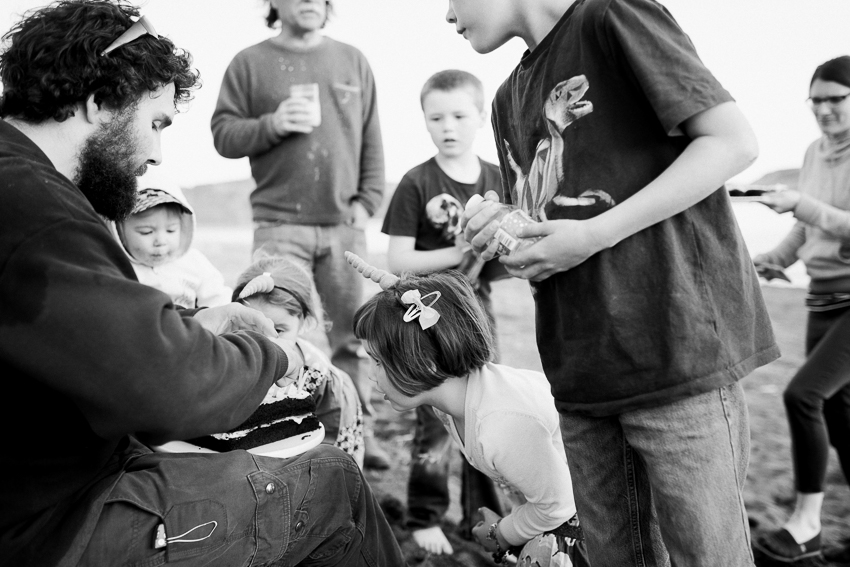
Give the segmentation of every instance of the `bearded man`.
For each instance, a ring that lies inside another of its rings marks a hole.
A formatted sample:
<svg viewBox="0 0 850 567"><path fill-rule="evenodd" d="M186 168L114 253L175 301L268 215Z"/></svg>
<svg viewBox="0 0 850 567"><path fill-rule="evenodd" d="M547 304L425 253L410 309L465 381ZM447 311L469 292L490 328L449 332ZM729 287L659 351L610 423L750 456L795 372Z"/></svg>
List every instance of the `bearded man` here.
<svg viewBox="0 0 850 567"><path fill-rule="evenodd" d="M133 208L137 174L161 161L160 136L199 81L188 54L154 32L153 26L128 4L98 0L65 0L28 14L6 34L1 55L0 144L0 373L7 388L0 400L4 446L0 456L0 565L150 565L180 561L181 565L262 565L268 563L326 565L399 565L404 563L388 526L356 464L341 451L324 446L290 459L265 458L241 451L219 454L155 454L145 445L232 429L253 413L272 384L290 381L304 363L295 344L277 337L270 320L238 304L196 311L177 311L166 294L137 282L133 268L103 219L122 220Z"/></svg>

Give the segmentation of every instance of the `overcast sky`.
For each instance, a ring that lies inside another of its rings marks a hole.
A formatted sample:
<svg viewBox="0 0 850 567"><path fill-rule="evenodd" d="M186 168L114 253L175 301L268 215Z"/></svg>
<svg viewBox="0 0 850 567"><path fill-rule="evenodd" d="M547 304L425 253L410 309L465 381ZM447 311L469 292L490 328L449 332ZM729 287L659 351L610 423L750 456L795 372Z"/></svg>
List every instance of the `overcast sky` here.
<svg viewBox="0 0 850 567"><path fill-rule="evenodd" d="M800 167L806 146L820 134L805 102L811 73L820 62L850 52L850 0L662 0L693 41L704 61L735 98L756 131L762 152L757 162L735 180L746 183L772 170ZM443 20L449 2L442 0L335 0L337 17L325 28L328 35L361 48L370 62L376 78L389 181L396 181L410 168L430 157L435 151L425 130L418 101L419 88L428 76L441 69L461 68L482 78L488 100L518 61L526 46L516 39L490 55L479 55ZM220 157L213 148L209 124L225 69L236 52L275 33L264 26L265 3L261 0L143 0L138 3L160 32L192 53L205 83L186 113L180 115L164 135L164 172L174 176L183 187L250 177L247 159L231 160ZM0 0L0 26L5 32L23 11L45 3L31 0ZM487 160L497 161L490 128L483 128L476 142L476 151Z"/></svg>

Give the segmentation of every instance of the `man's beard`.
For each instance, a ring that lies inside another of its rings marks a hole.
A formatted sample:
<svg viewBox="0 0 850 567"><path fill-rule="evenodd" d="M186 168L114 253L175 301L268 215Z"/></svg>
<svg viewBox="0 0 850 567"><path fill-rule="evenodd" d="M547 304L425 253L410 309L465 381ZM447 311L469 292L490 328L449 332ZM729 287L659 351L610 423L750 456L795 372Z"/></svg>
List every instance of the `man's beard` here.
<svg viewBox="0 0 850 567"><path fill-rule="evenodd" d="M132 132L132 125L137 109L133 106L116 114L111 122L100 125L99 129L86 140L79 155L79 163L74 182L87 198L97 213L113 221L122 221L130 215L136 203L137 182L135 177L144 173L147 166L135 167L138 151L138 144Z"/></svg>

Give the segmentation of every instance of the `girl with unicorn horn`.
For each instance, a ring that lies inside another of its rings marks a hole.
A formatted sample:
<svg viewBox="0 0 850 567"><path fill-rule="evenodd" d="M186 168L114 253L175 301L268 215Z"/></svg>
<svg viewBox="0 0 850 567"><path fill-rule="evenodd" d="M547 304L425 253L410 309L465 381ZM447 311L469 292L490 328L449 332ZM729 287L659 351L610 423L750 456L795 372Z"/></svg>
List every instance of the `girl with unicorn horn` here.
<svg viewBox="0 0 850 567"><path fill-rule="evenodd" d="M504 518L487 508L481 509L484 519L473 530L474 538L500 562L508 552L517 557L518 564L563 567L588 564L576 513L571 480L560 432L558 416L546 377L541 373L492 363L495 342L487 317L466 277L453 270L422 275L394 276L369 264L352 253L345 253L350 264L364 276L380 284L382 291L368 300L355 314L354 329L374 363L370 378L395 410L404 411L430 404L469 463L498 483L515 506Z"/></svg>

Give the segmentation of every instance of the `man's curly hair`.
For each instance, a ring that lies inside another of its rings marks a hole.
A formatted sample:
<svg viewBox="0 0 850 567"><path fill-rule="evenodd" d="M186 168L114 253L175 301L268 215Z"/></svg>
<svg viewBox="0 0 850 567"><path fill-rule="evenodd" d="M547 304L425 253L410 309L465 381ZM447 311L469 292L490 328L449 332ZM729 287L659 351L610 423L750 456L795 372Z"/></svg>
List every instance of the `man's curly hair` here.
<svg viewBox="0 0 850 567"><path fill-rule="evenodd" d="M120 0L62 0L45 7L30 11L2 37L5 48L0 55L0 80L4 89L0 104L0 117L11 117L37 124L52 118L61 122L74 115L76 106L93 94L95 102L111 110L122 110L137 103L145 92L151 92L172 82L175 86L174 105L190 100L194 89L201 85L198 71L191 68L192 60L189 53L176 47L169 39L145 35L103 56L99 54L133 24L139 13L138 9Z"/></svg>

